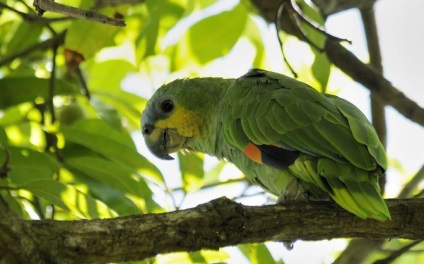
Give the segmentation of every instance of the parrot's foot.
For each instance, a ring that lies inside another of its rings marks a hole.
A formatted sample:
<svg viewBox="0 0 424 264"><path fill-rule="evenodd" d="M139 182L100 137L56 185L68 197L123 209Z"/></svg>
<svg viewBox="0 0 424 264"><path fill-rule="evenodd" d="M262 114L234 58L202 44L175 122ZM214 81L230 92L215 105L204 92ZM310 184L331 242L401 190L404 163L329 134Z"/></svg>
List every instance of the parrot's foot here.
<svg viewBox="0 0 424 264"><path fill-rule="evenodd" d="M289 184L282 194L278 197L277 202L277 203L284 204L293 201L309 201L309 194L305 191L301 185L299 180L295 179Z"/></svg>

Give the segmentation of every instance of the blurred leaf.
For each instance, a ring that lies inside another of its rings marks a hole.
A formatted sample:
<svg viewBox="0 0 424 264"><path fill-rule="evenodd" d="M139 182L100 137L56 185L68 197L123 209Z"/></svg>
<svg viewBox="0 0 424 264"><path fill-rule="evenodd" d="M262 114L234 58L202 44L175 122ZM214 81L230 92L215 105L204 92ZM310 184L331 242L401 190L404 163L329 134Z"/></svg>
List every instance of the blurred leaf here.
<svg viewBox="0 0 424 264"><path fill-rule="evenodd" d="M92 102L92 104L96 111L99 117L109 125L119 131L123 130L122 129L121 116L117 111L112 105L103 103L104 102L93 97Z"/></svg>
<svg viewBox="0 0 424 264"><path fill-rule="evenodd" d="M203 164L203 159L197 154L193 153L183 154L180 152L178 152L178 157L180 168L181 173L183 181L183 188L186 193L192 192L199 189L202 185L202 180L204 175Z"/></svg>
<svg viewBox="0 0 424 264"><path fill-rule="evenodd" d="M249 263L256 264L267 263L271 264L273 263L277 263L272 256L269 250L266 246L265 244L247 244L243 245L238 245L238 247L241 251L247 258L251 262ZM283 263L282 261L278 261L278 263Z"/></svg>
<svg viewBox="0 0 424 264"><path fill-rule="evenodd" d="M32 102L37 98L42 98L46 99L48 95L49 80L33 77L21 77L19 78L8 78L0 79L0 109L4 109L13 105L19 104L27 101ZM68 94L79 94L79 89L57 78L55 93L56 95L61 94L61 95Z"/></svg>
<svg viewBox="0 0 424 264"><path fill-rule="evenodd" d="M101 120L87 119L89 120L82 120L70 127L62 128L61 131L67 141L82 145L116 162L133 171L140 171L153 177L158 182L163 183L163 177L159 170L146 159L138 153L129 135L119 132L111 127Z"/></svg>
<svg viewBox="0 0 424 264"><path fill-rule="evenodd" d="M98 97L107 104L116 109L121 116L126 118L129 124L132 129L140 130L140 122L141 112L145 107L146 99L130 93L123 91L116 93L112 93L100 91L94 93Z"/></svg>
<svg viewBox="0 0 424 264"><path fill-rule="evenodd" d="M140 34L136 41L136 51L138 60L142 60L149 56L156 54L157 52L158 41L162 39L165 34L178 22L185 12L185 7L173 1L165 0L149 0L145 2L147 10L147 18L144 26L140 33Z"/></svg>
<svg viewBox="0 0 424 264"><path fill-rule="evenodd" d="M319 51L312 47L311 48L315 55L315 58L311 68L312 73L321 86L319 90L324 93L326 90L330 75L331 64L327 57L324 53ZM321 15L319 11L312 6L306 1L301 1L301 7L305 15L309 18L316 22L320 26L324 27L324 20ZM308 25L304 25L304 29L307 35L308 39L319 47L323 47L325 42L326 36L320 32Z"/></svg>
<svg viewBox="0 0 424 264"><path fill-rule="evenodd" d="M136 71L136 67L127 61L123 60L108 60L100 63L92 61L89 68L88 73L90 77L88 80L88 85L91 91L100 91L117 92L121 91L121 83L124 78L128 73Z"/></svg>
<svg viewBox="0 0 424 264"><path fill-rule="evenodd" d="M200 250L202 251L198 251L190 253L190 259L191 259L193 263L226 263L226 262L230 256L223 250L214 251L212 250Z"/></svg>
<svg viewBox="0 0 424 264"><path fill-rule="evenodd" d="M202 186L214 184L216 184L220 182L219 177L222 171L227 164L226 162L222 161L219 162L219 163L210 170L206 172L205 172L204 176L202 180Z"/></svg>
<svg viewBox="0 0 424 264"><path fill-rule="evenodd" d="M64 180L60 179L65 183L73 185L74 184L79 185L79 183L83 184L87 186L87 193L89 196L101 201L107 205L111 209L115 211L119 216L135 214L146 213L143 206L140 206L138 201L135 202L113 186L109 186L97 180L93 177L84 172L79 170L75 170L67 166L73 177L72 179Z"/></svg>
<svg viewBox="0 0 424 264"><path fill-rule="evenodd" d="M322 92L326 92L327 85L330 77L331 69L331 64L325 54L320 52L314 51L315 55L315 58L311 68L313 74L315 78L320 84L321 88L319 90Z"/></svg>
<svg viewBox="0 0 424 264"><path fill-rule="evenodd" d="M56 173L59 168L59 164L56 160L44 153L24 148L10 147L8 149L10 156L10 165L11 171L7 174L13 184L17 186L21 186L31 181L35 180L48 179L52 179L54 174Z"/></svg>
<svg viewBox="0 0 424 264"><path fill-rule="evenodd" d="M83 157L67 159L65 161L65 165L75 170L80 171L93 178L101 182L118 190L123 193L128 193L136 196L141 197L141 195L138 182L131 177L131 172L120 166L108 160L100 158L92 157L87 157L81 156Z"/></svg>
<svg viewBox="0 0 424 264"><path fill-rule="evenodd" d="M36 196L39 197L52 204L72 213L78 217L91 219L100 218L109 218L117 215L109 209L106 205L90 197L73 187L54 180L44 179L28 181L22 188L28 190Z"/></svg>
<svg viewBox="0 0 424 264"><path fill-rule="evenodd" d="M247 11L242 3L239 3L234 9L217 14L206 18L193 25L188 31L188 35L193 53L201 64L204 64L212 60L226 55L234 46L243 32L247 21Z"/></svg>
<svg viewBox="0 0 424 264"><path fill-rule="evenodd" d="M309 1L305 1L303 0L299 3L298 4L306 17L307 17L313 21L317 24L323 27L324 23L324 20L321 15L319 11L313 7ZM325 35L318 31L314 28L304 22L302 22L302 26L308 39L313 42L313 43L319 47L324 47L325 39L326 39Z"/></svg>
<svg viewBox="0 0 424 264"><path fill-rule="evenodd" d="M8 140L7 135L3 127L1 125L0 128L0 151L4 150L2 149L8 146Z"/></svg>
<svg viewBox="0 0 424 264"><path fill-rule="evenodd" d="M7 45L7 53L12 54L22 50L36 43L40 36L44 26L40 23L29 23L26 21L22 21L18 26L15 31L9 32L9 34L13 34L10 40Z"/></svg>
<svg viewBox="0 0 424 264"><path fill-rule="evenodd" d="M8 194L4 194L6 195L2 195L2 196L5 200L7 203L9 208L19 217L23 219L30 219L30 218L27 212L24 208L24 206L20 200L21 199L12 196Z"/></svg>
<svg viewBox="0 0 424 264"><path fill-rule="evenodd" d="M265 64L266 60L265 49L263 41L259 27L251 16L248 16L246 23L246 28L245 28L243 36L247 37L247 38L254 46L256 50L254 61L252 66L256 68L260 68L264 69L269 67Z"/></svg>
<svg viewBox="0 0 424 264"><path fill-rule="evenodd" d="M109 46L113 44L113 37L120 29L116 27L111 27L110 25L95 23L85 20L78 19L80 20L74 20L71 25L68 29L66 34L64 47L72 51L77 52L83 56L85 60L90 58L103 48Z"/></svg>

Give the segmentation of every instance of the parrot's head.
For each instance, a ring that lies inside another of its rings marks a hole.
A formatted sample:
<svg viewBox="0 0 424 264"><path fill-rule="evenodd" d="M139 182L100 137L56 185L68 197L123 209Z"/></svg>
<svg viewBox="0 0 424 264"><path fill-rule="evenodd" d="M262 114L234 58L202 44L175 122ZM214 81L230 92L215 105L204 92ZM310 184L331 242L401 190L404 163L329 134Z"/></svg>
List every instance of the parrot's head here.
<svg viewBox="0 0 424 264"><path fill-rule="evenodd" d="M216 109L225 86L220 84L228 80L215 78L199 78L195 79L183 79L174 81L159 88L147 103L146 107L142 114L141 121L141 130L147 146L152 153L159 158L168 160L173 159L169 154L184 149L190 150L194 146L199 144L210 132L216 118Z"/></svg>

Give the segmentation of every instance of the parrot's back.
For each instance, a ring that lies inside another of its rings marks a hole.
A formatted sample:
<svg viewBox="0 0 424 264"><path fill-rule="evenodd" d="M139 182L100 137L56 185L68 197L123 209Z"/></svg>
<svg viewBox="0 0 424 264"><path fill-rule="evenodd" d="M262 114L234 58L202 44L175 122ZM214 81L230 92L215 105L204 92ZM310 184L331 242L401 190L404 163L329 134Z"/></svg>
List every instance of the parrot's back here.
<svg viewBox="0 0 424 264"><path fill-rule="evenodd" d="M382 221L390 218L390 213L380 193L378 179L384 172L387 166L385 151L373 127L360 110L350 103L335 96L323 94L303 83L283 75L261 70L253 69L237 80L227 91L222 100L222 125L223 139L230 149L238 149L239 152L229 151L225 156L243 171L250 180L280 197L283 201L303 197L320 199L325 196L333 198L342 207L362 218L374 218Z"/></svg>

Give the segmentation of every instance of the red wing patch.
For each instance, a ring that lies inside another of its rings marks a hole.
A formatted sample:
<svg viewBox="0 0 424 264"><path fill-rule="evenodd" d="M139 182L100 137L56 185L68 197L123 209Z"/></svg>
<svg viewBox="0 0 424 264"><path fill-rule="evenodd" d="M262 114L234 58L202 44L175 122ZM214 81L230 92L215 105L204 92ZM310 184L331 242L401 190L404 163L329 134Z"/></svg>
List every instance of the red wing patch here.
<svg viewBox="0 0 424 264"><path fill-rule="evenodd" d="M299 155L299 151L295 150L288 150L278 146L272 145L256 145L251 142L249 142L243 152L250 159L260 164L264 164L278 169L285 169L291 165L292 165Z"/></svg>

